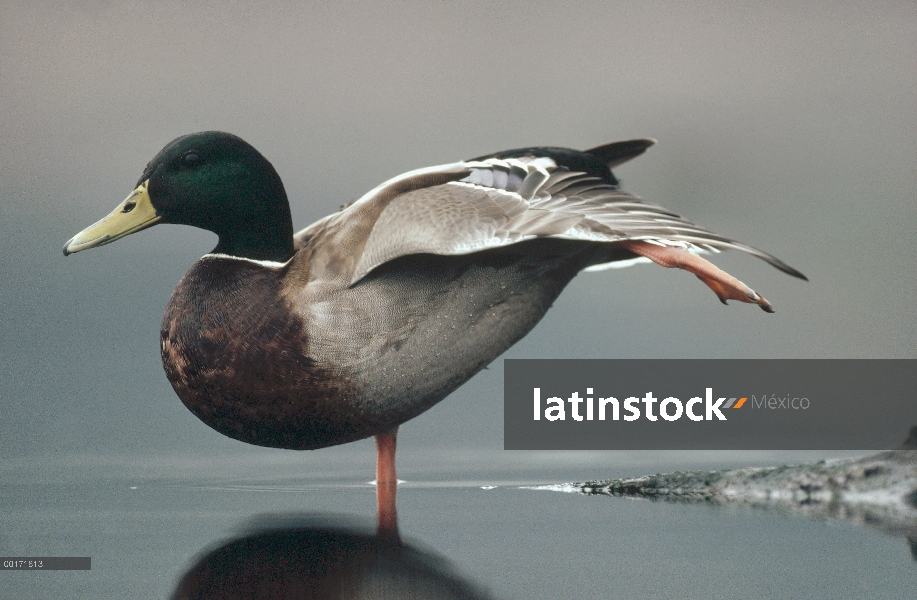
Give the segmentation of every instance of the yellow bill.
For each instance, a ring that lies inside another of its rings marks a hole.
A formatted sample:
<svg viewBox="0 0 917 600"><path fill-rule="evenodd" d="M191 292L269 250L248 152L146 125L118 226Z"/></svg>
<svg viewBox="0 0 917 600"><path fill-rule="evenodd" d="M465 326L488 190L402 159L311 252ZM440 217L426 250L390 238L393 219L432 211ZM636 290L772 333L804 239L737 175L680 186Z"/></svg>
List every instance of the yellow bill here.
<svg viewBox="0 0 917 600"><path fill-rule="evenodd" d="M149 179L142 183L120 204L109 215L77 234L66 243L63 250L65 256L76 252L110 243L128 235L152 226L161 221L162 217L158 215L150 200L147 190Z"/></svg>

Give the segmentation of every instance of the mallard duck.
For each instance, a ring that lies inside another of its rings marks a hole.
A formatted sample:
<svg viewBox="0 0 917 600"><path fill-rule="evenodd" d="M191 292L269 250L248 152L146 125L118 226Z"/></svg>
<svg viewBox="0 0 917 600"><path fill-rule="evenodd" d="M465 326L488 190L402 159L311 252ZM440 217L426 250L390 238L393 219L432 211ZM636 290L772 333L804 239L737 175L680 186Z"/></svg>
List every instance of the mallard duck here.
<svg viewBox="0 0 917 600"><path fill-rule="evenodd" d="M396 427L438 403L531 330L577 272L639 259L694 272L725 303L729 298L773 310L763 297L697 254L731 248L755 255L790 275L805 279L798 271L769 254L710 231L666 209L621 191L611 168L639 155L656 142L644 139L613 143L583 152L555 147L523 148L409 172L383 183L356 201L294 235L288 200L280 177L266 157L240 138L224 132L202 132L175 138L148 163L135 189L111 214L76 235L63 246L65 255L100 246L160 223L189 224L218 234L218 246L195 263L179 283L166 307L161 330L161 355L167 376L182 402L207 425L228 436L251 444L292 449L315 449L376 436L379 453L377 481L393 482Z"/></svg>

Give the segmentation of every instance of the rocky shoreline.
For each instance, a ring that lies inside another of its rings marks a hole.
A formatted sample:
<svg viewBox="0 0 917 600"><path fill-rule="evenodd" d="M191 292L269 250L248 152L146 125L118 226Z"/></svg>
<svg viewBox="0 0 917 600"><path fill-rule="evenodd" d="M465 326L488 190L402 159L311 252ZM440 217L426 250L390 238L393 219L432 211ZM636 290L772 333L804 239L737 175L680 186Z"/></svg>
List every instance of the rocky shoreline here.
<svg viewBox="0 0 917 600"><path fill-rule="evenodd" d="M832 460L806 464L761 468L748 468L720 471L678 472L641 477L566 484L560 488L586 494L649 499L662 501L725 504L743 504L760 508L786 510L816 518L840 518L876 527L890 534L907 537L913 556L917 561L917 425L903 445L896 449L854 459Z"/></svg>

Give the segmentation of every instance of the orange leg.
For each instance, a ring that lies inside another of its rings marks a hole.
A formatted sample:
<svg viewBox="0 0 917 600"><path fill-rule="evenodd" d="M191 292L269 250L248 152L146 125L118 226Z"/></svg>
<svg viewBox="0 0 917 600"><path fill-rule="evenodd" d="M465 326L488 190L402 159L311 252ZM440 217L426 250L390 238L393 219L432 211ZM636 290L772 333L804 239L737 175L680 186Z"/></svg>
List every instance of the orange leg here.
<svg viewBox="0 0 917 600"><path fill-rule="evenodd" d="M396 441L398 426L375 437L377 450L376 482L377 486L377 499L378 521L377 533L381 537L397 539L398 533L396 503L397 480L395 464Z"/></svg>
<svg viewBox="0 0 917 600"><path fill-rule="evenodd" d="M619 242L619 245L636 254L643 256L664 267L677 267L688 271L694 274L714 292L724 305L728 299L757 304L766 312L775 312L769 302L741 281L725 272L701 257L679 248L671 247L665 247L637 240Z"/></svg>

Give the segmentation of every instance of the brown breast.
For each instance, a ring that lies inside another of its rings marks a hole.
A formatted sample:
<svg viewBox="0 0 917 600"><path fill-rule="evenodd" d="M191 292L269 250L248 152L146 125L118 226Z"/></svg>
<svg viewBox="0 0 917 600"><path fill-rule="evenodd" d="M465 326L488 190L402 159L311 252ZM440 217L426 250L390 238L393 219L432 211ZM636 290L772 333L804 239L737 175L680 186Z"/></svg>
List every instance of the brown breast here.
<svg viewBox="0 0 917 600"><path fill-rule="evenodd" d="M280 295L282 268L267 268L249 261L207 256L194 265L177 286L165 311L161 332L161 345L163 364L168 378L182 402L206 424L227 436L256 445L294 449L313 449L360 439L375 425L347 408L358 394L343 373L319 365L309 356L309 338L306 324Z"/></svg>

